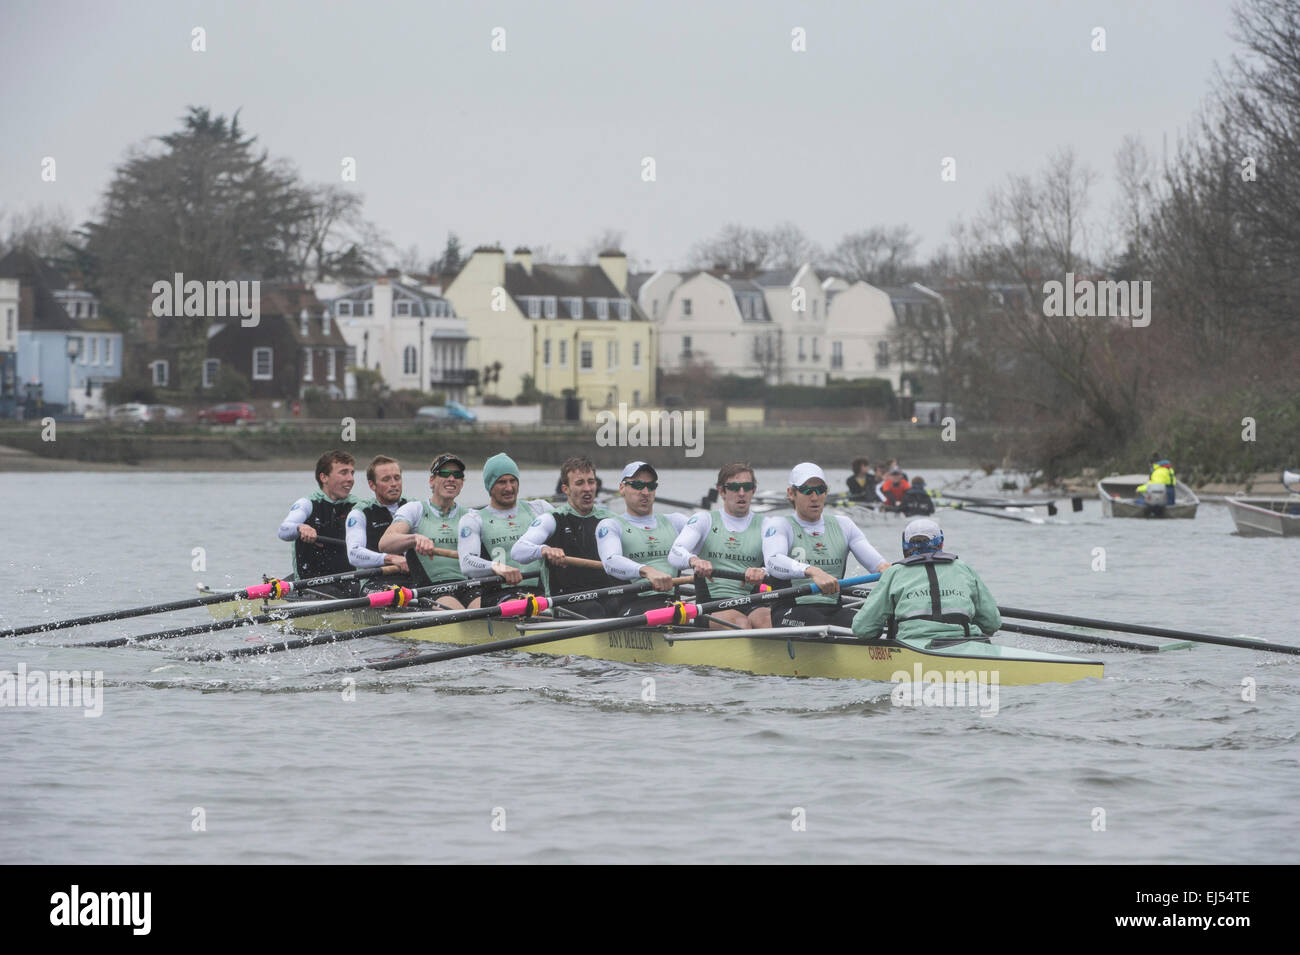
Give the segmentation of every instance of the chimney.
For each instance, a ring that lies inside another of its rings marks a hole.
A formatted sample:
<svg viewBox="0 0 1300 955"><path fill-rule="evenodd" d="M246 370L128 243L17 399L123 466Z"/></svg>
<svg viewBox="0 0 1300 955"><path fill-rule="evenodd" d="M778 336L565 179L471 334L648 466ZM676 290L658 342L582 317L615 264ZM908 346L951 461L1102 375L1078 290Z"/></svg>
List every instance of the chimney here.
<svg viewBox="0 0 1300 955"><path fill-rule="evenodd" d="M626 294L628 273L626 255L618 250L606 250L599 253L598 258L598 263L607 276L621 294Z"/></svg>
<svg viewBox="0 0 1300 955"><path fill-rule="evenodd" d="M516 262L521 265L526 273L532 275L533 263L531 249L522 246L515 249L513 254Z"/></svg>

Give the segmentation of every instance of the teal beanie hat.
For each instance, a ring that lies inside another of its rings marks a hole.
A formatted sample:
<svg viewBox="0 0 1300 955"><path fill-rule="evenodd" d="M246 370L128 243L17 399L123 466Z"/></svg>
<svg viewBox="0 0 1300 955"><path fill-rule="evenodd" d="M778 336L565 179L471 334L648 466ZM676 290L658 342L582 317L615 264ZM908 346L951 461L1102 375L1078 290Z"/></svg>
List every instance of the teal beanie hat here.
<svg viewBox="0 0 1300 955"><path fill-rule="evenodd" d="M519 479L519 472L516 464L508 455L503 452L490 457L483 465L483 480L485 489L489 491L502 476L511 475Z"/></svg>

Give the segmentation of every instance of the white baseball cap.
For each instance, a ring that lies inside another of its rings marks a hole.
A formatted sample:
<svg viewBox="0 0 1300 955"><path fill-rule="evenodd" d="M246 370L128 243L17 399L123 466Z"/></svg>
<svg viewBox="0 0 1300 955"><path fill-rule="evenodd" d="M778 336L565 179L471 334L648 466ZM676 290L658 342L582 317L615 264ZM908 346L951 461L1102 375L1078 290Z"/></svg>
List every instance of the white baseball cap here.
<svg viewBox="0 0 1300 955"><path fill-rule="evenodd" d="M624 482L633 478L638 471L647 470L651 472L653 479L657 481L657 472L653 466L646 462L642 461L635 461L630 463L623 469L621 477Z"/></svg>
<svg viewBox="0 0 1300 955"><path fill-rule="evenodd" d="M927 539L932 539L936 537L942 537L943 533L939 525L934 520L927 518L921 518L910 521L903 531L903 541L909 541L916 537L923 537Z"/></svg>
<svg viewBox="0 0 1300 955"><path fill-rule="evenodd" d="M795 466L790 473L789 482L790 486L796 487L803 486L809 479L814 478L820 479L824 485L828 483L823 470L818 466L810 462L804 462Z"/></svg>

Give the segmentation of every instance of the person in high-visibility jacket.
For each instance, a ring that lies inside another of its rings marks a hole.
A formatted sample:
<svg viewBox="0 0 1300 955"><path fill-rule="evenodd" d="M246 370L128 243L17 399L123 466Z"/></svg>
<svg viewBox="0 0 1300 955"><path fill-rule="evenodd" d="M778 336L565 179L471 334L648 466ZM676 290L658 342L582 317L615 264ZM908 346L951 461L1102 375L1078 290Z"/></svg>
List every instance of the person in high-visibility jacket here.
<svg viewBox="0 0 1300 955"><path fill-rule="evenodd" d="M1146 502L1150 503L1150 496L1146 493L1154 486L1163 486L1165 493L1164 506L1173 506L1176 498L1176 479L1174 469L1170 461L1166 458L1161 458L1155 462L1148 482L1138 487L1136 491Z"/></svg>

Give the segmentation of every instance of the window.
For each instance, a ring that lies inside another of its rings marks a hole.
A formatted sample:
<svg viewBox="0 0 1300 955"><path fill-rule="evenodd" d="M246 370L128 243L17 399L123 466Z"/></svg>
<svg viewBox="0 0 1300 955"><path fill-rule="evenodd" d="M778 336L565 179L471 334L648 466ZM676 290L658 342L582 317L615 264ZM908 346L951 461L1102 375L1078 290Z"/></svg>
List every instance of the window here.
<svg viewBox="0 0 1300 955"><path fill-rule="evenodd" d="M202 387L205 389L212 388L215 383L219 369L220 362L219 359L205 359L202 368Z"/></svg>
<svg viewBox="0 0 1300 955"><path fill-rule="evenodd" d="M158 360L151 363L152 379L153 385L159 387L167 387L169 376L169 363L165 360Z"/></svg>
<svg viewBox="0 0 1300 955"><path fill-rule="evenodd" d="M876 368L881 369L888 368L890 364L890 353L888 341L881 341L877 343L876 362Z"/></svg>
<svg viewBox="0 0 1300 955"><path fill-rule="evenodd" d="M806 359L805 346L805 340L803 336L798 337L798 358L801 362Z"/></svg>
<svg viewBox="0 0 1300 955"><path fill-rule="evenodd" d="M541 318L541 301L538 297L530 296L526 298L528 310L528 317L534 319Z"/></svg>
<svg viewBox="0 0 1300 955"><path fill-rule="evenodd" d="M304 381L311 381L313 377L313 354L311 348L305 348L303 358L303 373L302 377Z"/></svg>
<svg viewBox="0 0 1300 955"><path fill-rule="evenodd" d="M831 366L832 370L839 370L843 368L842 342L837 341L832 343L832 347Z"/></svg>
<svg viewBox="0 0 1300 955"><path fill-rule="evenodd" d="M544 299L544 314L547 319L554 319L557 315L557 299L553 296L549 296Z"/></svg>
<svg viewBox="0 0 1300 955"><path fill-rule="evenodd" d="M309 314L305 308L300 315L300 333L301 337L305 338L309 336Z"/></svg>
<svg viewBox="0 0 1300 955"><path fill-rule="evenodd" d="M412 375L417 374L417 352L415 346L409 345L403 349L403 374L408 375Z"/></svg>
<svg viewBox="0 0 1300 955"><path fill-rule="evenodd" d="M641 368L641 342L634 342L632 346L632 366L635 368Z"/></svg>
<svg viewBox="0 0 1300 955"><path fill-rule="evenodd" d="M7 310L6 325L6 338L11 340L15 338L15 311L12 307Z"/></svg>
<svg viewBox="0 0 1300 955"><path fill-rule="evenodd" d="M404 300L395 303L395 314L398 316L409 316L411 313L411 307L410 302Z"/></svg>
<svg viewBox="0 0 1300 955"><path fill-rule="evenodd" d="M85 367L89 362L89 356L88 339L86 336L82 336L80 340L81 345L80 350L80 364Z"/></svg>
<svg viewBox="0 0 1300 955"><path fill-rule="evenodd" d="M560 367L567 367L568 363L567 348L567 340L561 339L559 343L558 363Z"/></svg>
<svg viewBox="0 0 1300 955"><path fill-rule="evenodd" d="M608 370L615 370L618 366L619 350L617 341L609 341L607 344L607 366Z"/></svg>
<svg viewBox="0 0 1300 955"><path fill-rule="evenodd" d="M99 365L99 337L91 337L88 339L90 348L90 365Z"/></svg>
<svg viewBox="0 0 1300 955"><path fill-rule="evenodd" d="M820 360L819 337L813 337L811 342L812 348L812 358L815 362Z"/></svg>
<svg viewBox="0 0 1300 955"><path fill-rule="evenodd" d="M690 358L692 354L692 340L691 336L682 336L682 358Z"/></svg>
<svg viewBox="0 0 1300 955"><path fill-rule="evenodd" d="M543 366L548 368L551 364L551 341L548 339L543 342Z"/></svg>
<svg viewBox="0 0 1300 955"><path fill-rule="evenodd" d="M75 304L74 317L80 318L82 313L82 303L78 300Z"/></svg>
<svg viewBox="0 0 1300 955"><path fill-rule="evenodd" d="M105 365L113 365L113 345L114 339L110 336L105 336L103 342L103 361Z"/></svg>
<svg viewBox="0 0 1300 955"><path fill-rule="evenodd" d="M589 371L593 369L594 363L594 353L593 343L589 341L582 341L580 344L580 369L583 371Z"/></svg>
<svg viewBox="0 0 1300 955"><path fill-rule="evenodd" d="M252 374L253 380L271 380L273 376L272 366L273 362L273 349L269 347L259 347L252 350Z"/></svg>
<svg viewBox="0 0 1300 955"><path fill-rule="evenodd" d="M323 335L328 336L330 335L331 325L331 318L327 310L322 314L321 319L322 331Z"/></svg>
<svg viewBox="0 0 1300 955"><path fill-rule="evenodd" d="M567 306L570 318L575 319L581 319L583 316L583 299L580 297L571 297L567 299Z"/></svg>
<svg viewBox="0 0 1300 955"><path fill-rule="evenodd" d="M684 317L689 317L693 314L692 309L692 300L686 297L682 302L682 313Z"/></svg>
<svg viewBox="0 0 1300 955"><path fill-rule="evenodd" d="M355 346L347 346L345 353L345 367L355 367L357 363L357 351Z"/></svg>
<svg viewBox="0 0 1300 955"><path fill-rule="evenodd" d="M365 314L368 316L373 316L373 301L366 301L366 310Z"/></svg>
<svg viewBox="0 0 1300 955"><path fill-rule="evenodd" d="M353 314L352 309L352 303L348 301L341 301L337 303L337 314L341 317L349 317Z"/></svg>
<svg viewBox="0 0 1300 955"><path fill-rule="evenodd" d="M630 320L631 315L630 310L630 302L627 300L618 300L617 305L619 320L626 321Z"/></svg>
<svg viewBox="0 0 1300 955"><path fill-rule="evenodd" d="M335 349L329 349L327 352L327 380L331 382L336 381L336 371L337 353Z"/></svg>
<svg viewBox="0 0 1300 955"><path fill-rule="evenodd" d="M609 315L608 308L609 303L607 299L597 297L594 301L596 311L597 319L603 321L608 320Z"/></svg>

